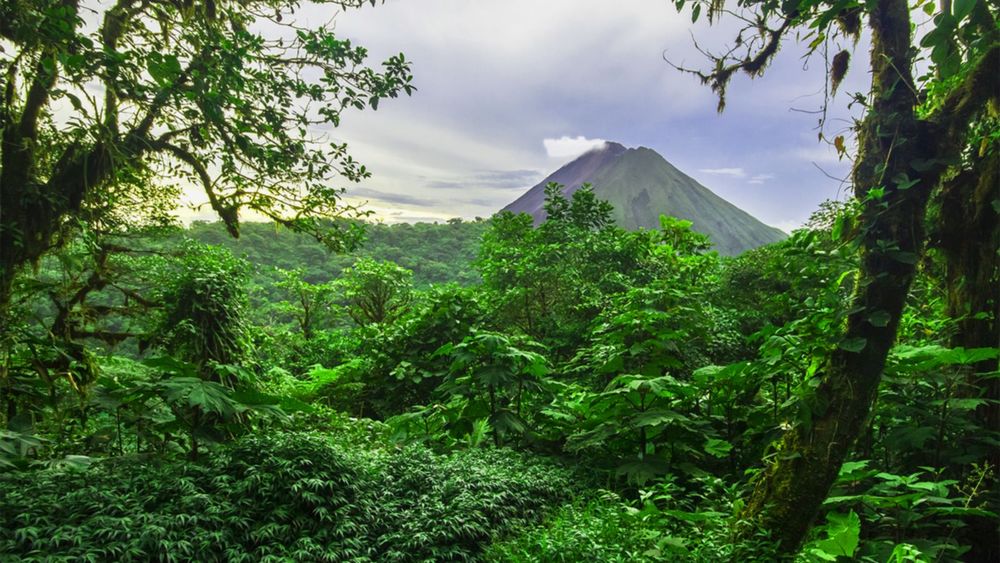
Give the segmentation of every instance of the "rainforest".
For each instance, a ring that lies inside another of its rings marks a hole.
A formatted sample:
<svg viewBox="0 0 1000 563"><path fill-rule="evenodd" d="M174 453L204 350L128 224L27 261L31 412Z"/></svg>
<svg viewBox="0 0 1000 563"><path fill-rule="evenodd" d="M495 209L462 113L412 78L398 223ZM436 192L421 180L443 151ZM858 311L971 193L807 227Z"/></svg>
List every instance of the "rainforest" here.
<svg viewBox="0 0 1000 563"><path fill-rule="evenodd" d="M677 0L666 4L679 20L724 31L728 48L699 50L698 67L657 60L676 80L691 74L721 121L748 83L763 84L782 45L823 61L824 107L850 104L858 116L843 133L818 135L850 169L842 197L817 203L803 223L783 234L717 196L649 149L598 142L504 209L479 217L399 222L349 198L373 173L351 155L352 139L322 136L359 115L379 116L420 97L418 68L402 53L378 59L309 12L389 9L392 2L255 0L0 0L0 561L649 561L944 562L1000 560L1000 31L997 6L984 0L756 1ZM837 98L853 57L866 89ZM210 219L184 217L184 205L208 211ZM704 173L741 177L742 169L717 168ZM427 198L410 194L397 200L415 206Z"/></svg>

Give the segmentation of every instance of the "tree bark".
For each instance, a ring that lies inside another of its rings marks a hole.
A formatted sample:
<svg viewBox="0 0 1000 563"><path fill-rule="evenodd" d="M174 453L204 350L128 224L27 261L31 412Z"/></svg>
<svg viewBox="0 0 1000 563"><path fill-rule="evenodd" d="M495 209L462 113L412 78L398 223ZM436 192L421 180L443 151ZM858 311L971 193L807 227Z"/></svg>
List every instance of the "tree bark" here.
<svg viewBox="0 0 1000 563"><path fill-rule="evenodd" d="M957 331L950 342L953 347L973 348L1000 347L1000 217L1000 210L994 208L993 202L1000 199L1000 151L995 150L990 154L973 158L972 166L945 184L940 195L939 246L945 257L945 282L947 291L949 317L957 321ZM970 366L965 396L989 400L975 412L976 423L986 430L1000 430L1000 379L983 375L1000 370L1000 361L993 359ZM971 561L1000 561L1000 550L994 517L973 517L961 533L962 541L972 548L965 556ZM1000 467L1000 450L994 448L986 459L994 469ZM992 486L995 490L997 483L995 477Z"/></svg>
<svg viewBox="0 0 1000 563"><path fill-rule="evenodd" d="M997 318L1000 305L1000 215L993 203L1000 198L1000 152L995 150L990 154L973 160L972 166L944 185L941 194L940 239L938 243L945 256L945 280L948 297L948 313L950 318L957 320L957 331L951 341L953 347L975 348L1000 346L1000 323ZM977 413L981 424L988 428L1000 429L1000 379L975 377L970 382L974 388L985 392L985 397L992 400ZM998 361L994 359L973 366L973 371L978 374L999 370ZM994 457L994 462L1000 462L1000 451Z"/></svg>
<svg viewBox="0 0 1000 563"><path fill-rule="evenodd" d="M872 79L870 107L858 131L859 151L852 178L855 194L863 203L860 242L861 259L858 282L841 347L832 352L820 375L821 381L811 401L812 421L792 428L781 438L775 460L760 476L742 514L745 525L737 532L737 539L750 540L760 528L776 541L779 553L790 554L798 550L855 441L865 430L888 353L892 346L924 241L923 223L929 195L963 147L968 121L996 92L997 49L992 49L934 119L920 120L915 113L917 98L912 75L912 51L909 12L906 0L877 0L869 17L872 34Z"/></svg>

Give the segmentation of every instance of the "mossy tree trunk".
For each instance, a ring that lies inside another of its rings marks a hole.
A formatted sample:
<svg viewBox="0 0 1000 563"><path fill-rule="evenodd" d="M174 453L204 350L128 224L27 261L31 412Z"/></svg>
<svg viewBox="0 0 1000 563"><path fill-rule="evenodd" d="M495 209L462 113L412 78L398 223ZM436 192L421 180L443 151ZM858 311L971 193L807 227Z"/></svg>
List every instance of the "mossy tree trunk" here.
<svg viewBox="0 0 1000 563"><path fill-rule="evenodd" d="M1000 211L993 203L1000 200L1000 151L994 150L989 154L973 158L972 165L944 185L941 194L940 240L939 245L945 256L945 278L948 297L948 312L950 317L957 320L957 331L952 340L952 346L974 348L1000 346L1000 323L997 318L1000 301ZM992 401L979 411L980 423L989 428L1000 429L1000 379L975 377L970 383ZM998 370L998 360L988 360L972 367L977 374ZM994 457L1000 462L1000 451Z"/></svg>
<svg viewBox="0 0 1000 563"><path fill-rule="evenodd" d="M970 119L997 95L998 50L993 47L934 115L921 120L916 114L917 98L912 74L913 52L908 5L905 0L877 0L870 13L872 36L872 86L868 112L858 130L859 151L852 177L855 194L863 203L860 240L861 256L858 282L841 345L827 360L812 405L812 421L792 428L781 439L775 459L760 476L741 516L747 524L738 531L739 538L752 538L758 528L768 533L782 553L794 553L800 546L853 445L866 426L877 392L888 352L892 346L924 241L923 223L929 195L962 148Z"/></svg>
<svg viewBox="0 0 1000 563"><path fill-rule="evenodd" d="M989 154L973 157L970 166L944 185L940 195L939 246L945 257L945 278L948 300L948 315L957 321L957 330L951 341L951 346L967 348L1000 347L1000 236L1000 209L993 206L1000 198L1000 152L995 149ZM1000 430L1000 379L986 374L995 373L1000 367L997 358L970 366L965 396L989 400L975 412L977 424L986 429ZM995 518L973 517L961 534L972 549L967 555L969 561L1000 561L1000 543L997 539ZM986 459L993 468L1000 467L1000 450L995 448Z"/></svg>

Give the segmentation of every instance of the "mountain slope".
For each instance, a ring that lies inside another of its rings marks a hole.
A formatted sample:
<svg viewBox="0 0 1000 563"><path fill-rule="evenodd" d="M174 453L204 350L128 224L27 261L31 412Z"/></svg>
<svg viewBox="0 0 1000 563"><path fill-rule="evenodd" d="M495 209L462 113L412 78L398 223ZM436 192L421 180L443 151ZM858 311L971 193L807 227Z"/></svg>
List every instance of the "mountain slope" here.
<svg viewBox="0 0 1000 563"><path fill-rule="evenodd" d="M752 248L779 241L786 237L785 233L767 225L712 192L679 170L654 151L644 147L629 149L617 143L607 143L604 147L586 153L553 173L509 205L503 210L530 213L538 224L544 219L544 188L550 181L565 185L564 192L568 197L584 183L591 183L597 196L613 204L616 223L627 229L659 228L659 215L664 214L692 221L693 229L709 236L720 254L735 255Z"/></svg>

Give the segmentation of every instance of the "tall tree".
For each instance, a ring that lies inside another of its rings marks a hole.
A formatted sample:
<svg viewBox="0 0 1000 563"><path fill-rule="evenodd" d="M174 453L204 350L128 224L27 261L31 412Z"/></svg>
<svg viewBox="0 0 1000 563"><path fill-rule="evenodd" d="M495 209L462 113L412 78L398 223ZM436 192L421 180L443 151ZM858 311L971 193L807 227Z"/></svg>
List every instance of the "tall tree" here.
<svg viewBox="0 0 1000 563"><path fill-rule="evenodd" d="M306 280L306 274L303 268L297 268L292 270L278 270L281 279L274 284L291 296L291 301L283 301L278 304L278 308L293 317L299 328L304 339L308 341L313 337L320 318L330 307L336 296L336 286L334 282L312 283Z"/></svg>
<svg viewBox="0 0 1000 563"><path fill-rule="evenodd" d="M725 107L726 87L734 74L742 71L753 77L761 76L788 35L798 31L815 49L838 38L859 39L863 20L871 33L871 85L867 97L859 97L866 108L865 116L856 126L857 148L852 175L853 193L862 204L858 240L860 259L857 286L839 347L831 353L821 373L809 423L792 427L780 440L777 453L759 478L742 514L752 525L742 529L745 536L758 526L770 533L783 553L797 550L837 475L839 468L867 422L924 242L923 222L929 196L959 160L972 122L1000 100L1000 46L997 41L996 6L983 1L942 2L929 32L916 44L911 13L934 12L935 7L922 1L910 7L906 0L875 0L865 3L796 0L789 2L738 0L734 10L726 10L724 1L677 1L678 8L692 4L695 20L705 7L710 20L732 13L748 25L740 31L735 47L720 57L713 57L713 71L693 71L720 96L719 111ZM830 83L835 91L847 71L850 52L843 49L830 60ZM932 64L931 72L919 80L914 76L917 56L926 56ZM843 138L835 140L843 151Z"/></svg>
<svg viewBox="0 0 1000 563"><path fill-rule="evenodd" d="M401 54L389 58L378 71L363 65L368 51L336 36L332 26L303 27L294 20L301 3L289 0L118 0L108 3L89 0L0 0L0 215L0 313L7 307L14 275L20 267L41 257L55 242L55 235L71 221L127 204L127 196L116 188L152 169L160 179L200 185L208 202L235 237L241 212L253 211L298 230L314 233L335 247L351 238L322 228L316 217L351 214L331 184L339 176L355 181L368 176L368 171L348 155L344 144L329 144L313 133L319 127L337 126L345 108L377 108L379 100L411 92L409 65ZM334 9L356 7L376 0L332 0L319 2ZM153 192L168 190L163 184L154 184ZM139 207L151 204L143 197Z"/></svg>
<svg viewBox="0 0 1000 563"><path fill-rule="evenodd" d="M379 261L369 258L361 258L350 268L346 269L336 283L340 286L349 316L359 327L393 322L409 309L412 302L412 272L388 260Z"/></svg>

